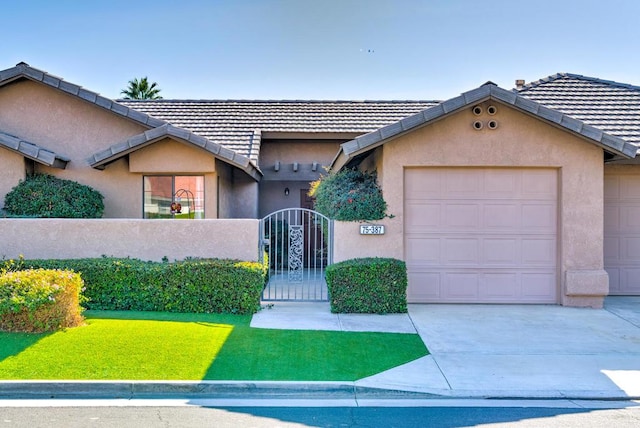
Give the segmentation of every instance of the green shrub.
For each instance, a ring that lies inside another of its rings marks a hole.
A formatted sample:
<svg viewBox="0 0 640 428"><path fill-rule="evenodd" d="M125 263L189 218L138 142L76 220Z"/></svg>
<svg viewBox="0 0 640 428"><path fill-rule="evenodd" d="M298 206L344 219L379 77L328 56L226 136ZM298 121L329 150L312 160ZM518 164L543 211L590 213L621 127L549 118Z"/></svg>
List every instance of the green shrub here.
<svg viewBox="0 0 640 428"><path fill-rule="evenodd" d="M77 326L83 323L81 303L83 283L79 274L67 271L37 269L14 272L6 272L0 276L0 330L27 332L42 332Z"/></svg>
<svg viewBox="0 0 640 428"><path fill-rule="evenodd" d="M50 175L42 174L34 174L26 177L5 196L5 205L4 210L11 216L54 218L101 218L104 210L103 196L97 191L88 186L82 185L73 181L60 179Z"/></svg>
<svg viewBox="0 0 640 428"><path fill-rule="evenodd" d="M105 258L93 259L45 260L32 260L23 262L26 267L35 267L69 269L81 273L86 289L85 294L88 299L87 309L108 310L165 311L173 312L250 314L256 312L260 303L260 296L264 286L266 271L261 263L221 259L189 259L172 263L143 261L135 259Z"/></svg>
<svg viewBox="0 0 640 428"><path fill-rule="evenodd" d="M386 211L387 207L380 188L376 181L376 173L369 173L354 169L345 169L336 173L325 176L311 184L310 196L315 197L314 209L332 219L344 221L359 221L378 220L387 216Z"/></svg>
<svg viewBox="0 0 640 428"><path fill-rule="evenodd" d="M0 263L0 276L8 272L12 272L24 270L24 259L23 255L19 255L18 260L10 259L4 259L4 256Z"/></svg>
<svg viewBox="0 0 640 428"><path fill-rule="evenodd" d="M328 266L326 270L326 277L330 300L332 313L407 313L406 294L407 283L406 264L402 261L389 258L363 258L347 260Z"/></svg>

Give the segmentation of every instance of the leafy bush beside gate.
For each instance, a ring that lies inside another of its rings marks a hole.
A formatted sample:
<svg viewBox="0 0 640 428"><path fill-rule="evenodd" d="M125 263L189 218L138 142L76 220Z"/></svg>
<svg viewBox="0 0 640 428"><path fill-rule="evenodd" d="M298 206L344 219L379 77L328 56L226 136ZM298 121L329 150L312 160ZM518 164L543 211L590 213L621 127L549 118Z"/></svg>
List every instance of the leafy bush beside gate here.
<svg viewBox="0 0 640 428"><path fill-rule="evenodd" d="M320 179L311 183L311 188L309 195L315 198L315 209L329 218L342 221L357 221L380 220L387 216L387 205L382 195L382 191L377 182L376 172L371 173L354 169L345 169L336 173L321 177Z"/></svg>
<svg viewBox="0 0 640 428"><path fill-rule="evenodd" d="M109 310L163 311L172 312L252 314L259 310L260 296L265 283L265 268L261 263L222 259L190 259L171 263L142 261L137 259L105 258L92 259L48 260L35 260L23 261L24 268L68 269L80 273L85 283L88 309Z"/></svg>
<svg viewBox="0 0 640 428"><path fill-rule="evenodd" d="M402 261L390 258L362 258L348 260L328 266L326 270L326 279L330 298L331 312L336 313L375 313L379 314L392 313L407 313L406 297L407 281L406 264Z"/></svg>

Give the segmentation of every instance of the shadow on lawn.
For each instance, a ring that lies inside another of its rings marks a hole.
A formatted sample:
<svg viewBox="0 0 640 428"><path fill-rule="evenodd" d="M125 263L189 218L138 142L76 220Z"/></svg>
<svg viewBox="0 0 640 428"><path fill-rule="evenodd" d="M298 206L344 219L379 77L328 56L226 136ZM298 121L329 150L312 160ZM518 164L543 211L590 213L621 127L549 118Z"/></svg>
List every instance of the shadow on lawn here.
<svg viewBox="0 0 640 428"><path fill-rule="evenodd" d="M0 331L0 362L8 358L19 354L42 339L54 333L12 333Z"/></svg>

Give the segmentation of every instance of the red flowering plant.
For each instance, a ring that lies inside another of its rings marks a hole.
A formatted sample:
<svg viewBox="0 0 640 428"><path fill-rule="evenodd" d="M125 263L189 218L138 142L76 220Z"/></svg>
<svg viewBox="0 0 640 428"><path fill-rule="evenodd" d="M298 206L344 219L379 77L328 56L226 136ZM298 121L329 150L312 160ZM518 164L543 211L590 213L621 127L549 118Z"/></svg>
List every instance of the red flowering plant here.
<svg viewBox="0 0 640 428"><path fill-rule="evenodd" d="M343 221L361 221L378 220L389 216L386 212L387 206L382 195L382 191L376 181L376 173L363 171L356 169L345 169L336 173L323 176L318 180L311 183L310 196L315 197L315 209L330 218Z"/></svg>

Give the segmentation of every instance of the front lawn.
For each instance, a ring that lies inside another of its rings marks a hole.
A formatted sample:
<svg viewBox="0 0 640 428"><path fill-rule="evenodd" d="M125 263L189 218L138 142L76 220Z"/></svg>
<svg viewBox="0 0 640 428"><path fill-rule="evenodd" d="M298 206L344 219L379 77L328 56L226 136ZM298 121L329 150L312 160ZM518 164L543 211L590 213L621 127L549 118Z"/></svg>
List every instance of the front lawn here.
<svg viewBox="0 0 640 428"><path fill-rule="evenodd" d="M426 355L427 351L418 335L412 334L339 332L259 329L249 328L251 316L210 314L181 314L132 312L87 311L87 325L50 334L25 334L0 332L0 379L13 380L246 380L353 381L405 363Z"/></svg>

